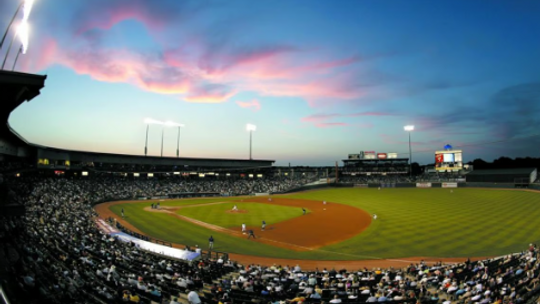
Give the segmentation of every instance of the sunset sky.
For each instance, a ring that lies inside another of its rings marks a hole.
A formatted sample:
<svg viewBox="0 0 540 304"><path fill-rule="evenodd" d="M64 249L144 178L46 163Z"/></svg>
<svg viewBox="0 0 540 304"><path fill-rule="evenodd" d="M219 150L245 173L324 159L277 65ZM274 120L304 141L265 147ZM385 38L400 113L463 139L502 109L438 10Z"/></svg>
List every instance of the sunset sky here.
<svg viewBox="0 0 540 304"><path fill-rule="evenodd" d="M409 124L417 126L412 135L413 159L423 164L433 162L434 152L447 144L463 148L465 161L480 158L491 160L500 156L540 156L540 103L540 1L453 1L263 0L180 1L104 0L82 1L36 0L29 19L31 32L28 52L19 58L16 71L49 75L41 95L15 110L9 120L10 125L30 142L67 149L144 155L145 118L182 123L180 154L189 157L249 158L249 133L244 129L248 122L258 127L253 134L253 159L276 159L278 165L329 165L359 151L396 152L408 158L408 135L402 127ZM0 28L3 33L19 2L15 0L1 0L0 5ZM162 126L150 125L149 154L159 155ZM175 156L177 128L165 128L165 156ZM19 42L15 41L7 66L11 68ZM7 45L0 52L4 59Z"/></svg>

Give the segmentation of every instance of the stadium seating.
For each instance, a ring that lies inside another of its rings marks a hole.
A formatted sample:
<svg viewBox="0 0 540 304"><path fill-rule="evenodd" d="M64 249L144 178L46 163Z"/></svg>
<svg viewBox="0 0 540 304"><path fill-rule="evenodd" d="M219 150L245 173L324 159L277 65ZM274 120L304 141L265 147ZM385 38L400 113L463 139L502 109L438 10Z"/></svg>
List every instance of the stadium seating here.
<svg viewBox="0 0 540 304"><path fill-rule="evenodd" d="M207 191L247 193L292 187L305 181L296 181L273 179L225 181L179 181L174 179L150 180L138 180L101 176L85 179L46 177L37 175L25 177L7 177L4 182L8 187L13 199L25 205L27 214L22 217L2 217L0 228L1 250L0 259L11 280L2 283L13 303L124 303L128 301L142 303L170 303L175 298L187 304L188 292L195 292L204 303L346 303L355 304L375 302L410 303L523 303L536 301L540 292L540 251L533 243L528 250L496 259L451 265L417 263L402 269L317 270L305 272L300 266L262 265L241 265L232 261L205 259L192 263L172 259L156 254L143 251L133 245L109 237L97 228L94 220L97 215L92 207L92 203L111 199L132 198L140 194L153 195L179 191Z"/></svg>

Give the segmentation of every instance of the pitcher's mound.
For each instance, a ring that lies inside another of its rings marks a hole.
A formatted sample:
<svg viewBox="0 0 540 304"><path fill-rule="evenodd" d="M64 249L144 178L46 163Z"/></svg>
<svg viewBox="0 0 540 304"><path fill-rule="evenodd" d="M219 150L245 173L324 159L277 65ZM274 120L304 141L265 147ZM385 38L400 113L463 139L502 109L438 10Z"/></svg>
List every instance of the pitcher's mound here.
<svg viewBox="0 0 540 304"><path fill-rule="evenodd" d="M248 213L248 210L227 210L229 211L225 211L228 213Z"/></svg>

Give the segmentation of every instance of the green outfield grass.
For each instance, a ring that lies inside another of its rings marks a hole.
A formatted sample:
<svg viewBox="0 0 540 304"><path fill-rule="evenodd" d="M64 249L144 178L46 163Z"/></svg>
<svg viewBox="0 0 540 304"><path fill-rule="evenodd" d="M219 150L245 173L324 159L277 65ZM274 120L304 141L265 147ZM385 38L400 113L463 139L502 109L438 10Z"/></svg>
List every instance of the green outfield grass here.
<svg viewBox="0 0 540 304"><path fill-rule="evenodd" d="M449 189L370 189L338 188L287 195L282 197L316 200L319 204L322 200L354 206L363 209L372 214L376 213L378 217L364 232L343 242L307 252L297 252L250 241L212 231L177 219L167 214L145 212L143 207L150 205L133 203L113 206L111 210L120 216L120 208L124 208L128 221L147 234L164 240L191 245L198 244L204 248L209 236L213 235L216 240L215 249L229 252L272 257L305 259L352 260L374 258L398 258L418 256L443 257L467 257L501 255L523 250L531 242L540 242L540 232L537 223L540 216L540 193L491 189L458 188L451 193ZM230 207L238 200L234 198L213 198L215 199L168 201L161 204L170 206L196 204L205 204L213 202L231 202ZM205 206L207 219L216 216L213 224L224 223L218 218L224 213L215 208L220 205ZM279 212L274 215L264 213L266 222L273 222L281 216ZM197 208L184 208L195 213ZM342 223L347 226L355 223ZM256 225L261 224L257 218Z"/></svg>
<svg viewBox="0 0 540 304"><path fill-rule="evenodd" d="M256 203L242 203L227 202L229 203L193 207L180 209L176 211L178 214L199 220L200 221L213 224L221 227L232 228L240 228L243 222L248 226L261 226L263 219L269 225L297 217L302 214L301 208L295 207L288 207L275 205ZM238 209L247 211L247 213L232 213L227 211L231 211L235 204Z"/></svg>

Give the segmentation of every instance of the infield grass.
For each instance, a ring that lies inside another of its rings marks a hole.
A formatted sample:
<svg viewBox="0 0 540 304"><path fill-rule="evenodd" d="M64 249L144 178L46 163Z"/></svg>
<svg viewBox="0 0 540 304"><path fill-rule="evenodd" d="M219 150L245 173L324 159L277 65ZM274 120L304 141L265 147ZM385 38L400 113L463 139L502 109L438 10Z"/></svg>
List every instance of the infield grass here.
<svg viewBox="0 0 540 304"><path fill-rule="evenodd" d="M211 205L198 205L195 207L183 208L176 211L176 213L204 222L213 224L221 227L232 228L240 228L243 222L248 226L261 226L263 219L268 225L281 222L302 215L302 210L297 207L288 207L276 205L257 203L232 203L227 203ZM230 212L235 204L238 209L245 212Z"/></svg>
<svg viewBox="0 0 540 304"><path fill-rule="evenodd" d="M148 205L133 203L112 206L111 210L119 215L122 206L126 213L128 221L149 235L161 239L192 246L196 244L205 244L210 234L216 238L216 250L261 256L302 259L353 260L374 258L433 257L465 257L496 256L521 251L531 242L540 242L540 231L538 223L540 216L540 193L509 190L462 188L454 189L452 194L449 189L371 189L337 188L324 190L287 195L282 197L307 199L345 204L361 208L372 214L376 213L379 217L364 232L343 242L311 251L299 252L258 243L216 232L177 219L167 214L146 212L142 209ZM207 199L171 201L163 202L162 205L171 205L206 204L212 202L231 201L231 206L240 199L230 198ZM208 213L223 214L208 207L200 208L207 209ZM275 222L273 216L268 213L267 222ZM347 226L355 223L342 223ZM257 225L261 224L257 218Z"/></svg>

